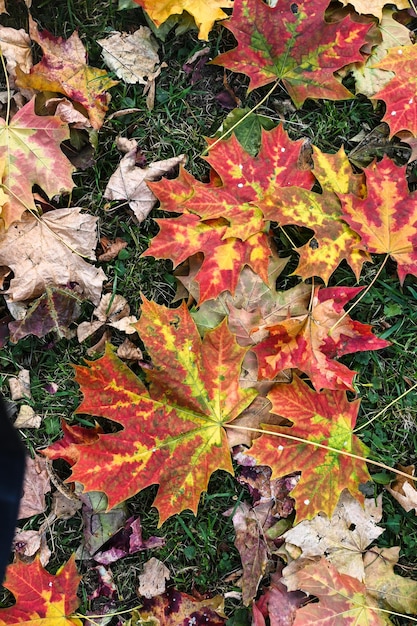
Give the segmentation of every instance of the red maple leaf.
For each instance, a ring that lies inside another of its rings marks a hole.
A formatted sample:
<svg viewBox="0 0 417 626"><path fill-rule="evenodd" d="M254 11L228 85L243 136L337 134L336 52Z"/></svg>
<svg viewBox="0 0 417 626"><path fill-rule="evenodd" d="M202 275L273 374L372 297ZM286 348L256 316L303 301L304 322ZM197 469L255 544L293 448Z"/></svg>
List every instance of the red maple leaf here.
<svg viewBox="0 0 417 626"><path fill-rule="evenodd" d="M56 575L51 574L41 566L39 558L29 564L18 561L8 566L5 580L3 585L12 592L16 599L16 604L10 608L0 609L0 626L10 626L16 624L30 624L34 626L82 626L81 620L71 616L80 604L77 594L77 590L81 577L77 571L75 563L75 556L73 555L68 562L61 566Z"/></svg>
<svg viewBox="0 0 417 626"><path fill-rule="evenodd" d="M251 156L245 151L234 136L214 145L207 160L214 169L209 184L201 183L182 168L177 179L148 184L160 201L162 210L184 214L174 219L157 220L161 229L144 255L173 259L175 267L197 252L204 252L204 261L195 278L200 287L200 302L215 297L225 290L234 293L240 272L245 265L250 266L266 283L268 279L268 264L271 253L267 232L269 225L260 207L265 197L274 190L275 195L279 197L279 189L294 185L303 188L310 188L315 180L311 171L296 167L303 141L290 141L282 126L278 126L270 132L263 132L261 148L257 156Z"/></svg>
<svg viewBox="0 0 417 626"><path fill-rule="evenodd" d="M306 0L295 2L291 0L280 0L274 9L261 0L235 0L232 18L224 24L235 36L238 42L238 47L217 57L212 62L234 71L244 73L250 77L250 91L280 79L297 107L301 106L306 98L346 99L354 97L334 75L347 64L364 61L359 49L365 43L365 35L371 26L354 22L348 17L340 22L330 23L325 21L325 11L328 5L328 0Z"/></svg>
<svg viewBox="0 0 417 626"><path fill-rule="evenodd" d="M389 254L397 263L397 271L401 284L408 273L417 275L417 192L409 192L405 174L405 167L400 167L394 164L386 155L379 163L374 163L365 170L367 195L363 200L352 194L340 196L343 208L343 218L361 237L361 241L358 246L367 252L381 254Z"/></svg>
<svg viewBox="0 0 417 626"><path fill-rule="evenodd" d="M91 440L85 443L85 432L73 431L52 448L54 455L74 462L70 479L82 483L87 491L104 491L108 497L109 507L113 507L151 484L160 484L155 504L160 512L161 523L169 516L188 508L196 512L200 495L207 487L210 476L218 468L234 473L224 424L236 418L255 399L256 391L240 389L239 384L240 367L247 349L239 347L225 322L206 334L202 341L185 305L178 309L169 309L145 300L137 327L151 357L154 369L148 371L149 390L135 374L108 348L104 356L85 367L76 367L76 377L85 398L76 412L104 417L122 425L121 431L102 434L95 428Z"/></svg>
<svg viewBox="0 0 417 626"><path fill-rule="evenodd" d="M269 336L252 349L257 354L260 374L263 379L274 379L279 372L288 368L297 368L307 374L316 389L353 389L352 385L355 372L333 359L353 352L380 349L390 345L387 341L379 339L372 334L370 326L353 320L348 316L338 323L344 313L343 306L363 289L336 287L322 289L316 288L311 308L307 314L291 318L269 328Z"/></svg>
<svg viewBox="0 0 417 626"><path fill-rule="evenodd" d="M265 426L268 431L274 431L277 435L265 434L255 440L247 454L255 459L259 465L269 465L273 472L272 476L277 478L300 470L302 476L290 495L296 499L297 518L310 519L322 511L330 517L333 513L343 489L347 488L362 503L364 498L358 486L370 480L365 461L347 457L343 451L365 458L369 450L353 433L356 422L359 405L359 400L349 402L344 391L327 391L318 393L296 376L291 384L276 384L268 395L272 405L272 412L291 421L292 427ZM293 441L280 436L280 434L293 436L307 441ZM310 443L316 443L324 447L315 446Z"/></svg>

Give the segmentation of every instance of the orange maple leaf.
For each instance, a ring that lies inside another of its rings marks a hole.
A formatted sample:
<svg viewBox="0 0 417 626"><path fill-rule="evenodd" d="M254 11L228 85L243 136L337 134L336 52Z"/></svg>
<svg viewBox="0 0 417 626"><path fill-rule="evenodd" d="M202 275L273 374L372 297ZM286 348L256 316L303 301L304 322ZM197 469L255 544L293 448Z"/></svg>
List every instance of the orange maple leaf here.
<svg viewBox="0 0 417 626"><path fill-rule="evenodd" d="M0 626L9 626L16 624L29 624L33 626L82 626L81 620L71 616L80 604L77 594L77 590L81 577L77 572L74 554L58 571L55 576L51 574L41 566L39 557L28 565L19 560L8 567L6 573L6 579L3 584L16 597L16 604L9 608L0 609Z"/></svg>

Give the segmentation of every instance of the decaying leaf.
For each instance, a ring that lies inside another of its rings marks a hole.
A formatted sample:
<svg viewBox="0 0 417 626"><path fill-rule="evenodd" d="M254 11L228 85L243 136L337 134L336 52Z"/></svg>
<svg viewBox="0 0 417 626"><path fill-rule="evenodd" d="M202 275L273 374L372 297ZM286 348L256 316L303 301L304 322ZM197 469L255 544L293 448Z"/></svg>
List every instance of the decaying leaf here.
<svg viewBox="0 0 417 626"><path fill-rule="evenodd" d="M138 595L145 598L150 599L161 594L165 593L166 582L170 577L170 571L164 564L164 563L153 557L143 565L143 573L139 575L139 582Z"/></svg>
<svg viewBox="0 0 417 626"><path fill-rule="evenodd" d="M51 490L49 475L46 469L46 459L35 454L35 458L26 458L26 468L23 489L23 495L20 504L18 519L30 517L44 512L46 508L45 494Z"/></svg>
<svg viewBox="0 0 417 626"><path fill-rule="evenodd" d="M355 9L358 13L368 15L373 15L379 19L382 19L383 12L383 8L388 4L393 4L399 9L408 9L410 5L408 0L395 0L394 2L390 2L387 0L340 0L343 5L351 4Z"/></svg>
<svg viewBox="0 0 417 626"><path fill-rule="evenodd" d="M98 305L93 312L98 321L88 322L82 322L77 329L77 336L80 343L84 341L93 334L105 326L109 326L115 328L128 334L132 334L136 332L134 324L138 321L136 317L130 314L130 307L126 299L122 296L118 294L107 293L103 295Z"/></svg>
<svg viewBox="0 0 417 626"><path fill-rule="evenodd" d="M15 428L19 429L32 428L36 429L40 427L42 420L41 416L35 413L34 409L28 405L21 405L19 409L18 415L14 423Z"/></svg>
<svg viewBox="0 0 417 626"><path fill-rule="evenodd" d="M253 626L266 626L267 623L271 626L292 626L297 609L303 604L306 599L305 593L298 591L288 591L286 587L281 580L281 566L279 566L277 571L271 577L270 585L253 605Z"/></svg>
<svg viewBox="0 0 417 626"><path fill-rule="evenodd" d="M201 600L196 599L190 595L171 588L163 594L150 599L142 598L141 601L142 606L140 610L133 612L132 621L134 625L135 613L139 618L139 623L154 623L166 626L177 626L180 624L201 624L208 624L211 626L221 626L225 624L226 619L224 616L224 600L223 596L218 596Z"/></svg>
<svg viewBox="0 0 417 626"><path fill-rule="evenodd" d="M139 83L145 85L155 76L155 69L159 62L158 49L158 45L149 28L142 26L133 33L126 33L114 32L107 38L96 41L103 49L102 55L106 64L111 70L115 72L117 77L130 84L134 84Z"/></svg>
<svg viewBox="0 0 417 626"><path fill-rule="evenodd" d="M417 491L415 487L415 481L411 479L414 475L414 465L405 467L399 464L398 469L401 471L410 475L410 479L408 480L403 476L397 476L396 480L386 487L387 490L391 495L403 508L407 512L414 509L417 515Z"/></svg>
<svg viewBox="0 0 417 626"><path fill-rule="evenodd" d="M6 233L0 233L0 264L8 265L15 273L7 293L12 300L17 302L35 298L43 294L48 285L65 286L70 283L75 283L79 286L81 294L96 304L100 298L102 284L105 278L103 270L86 262L84 258L95 259L94 253L97 241L96 228L97 218L90 215L81 213L81 209L76 207L67 209L58 209L48 212L39 218L29 213L25 214L20 222L13 224Z"/></svg>
<svg viewBox="0 0 417 626"><path fill-rule="evenodd" d="M17 377L13 377L9 378L9 384L11 396L11 399L15 401L24 398L31 399L30 380L30 371L23 368L19 372Z"/></svg>
<svg viewBox="0 0 417 626"><path fill-rule="evenodd" d="M14 80L16 75L15 70L17 65L23 72L28 73L32 65L31 41L27 33L22 29L17 30L9 27L0 26L0 49L6 60L6 68L10 78Z"/></svg>
<svg viewBox="0 0 417 626"><path fill-rule="evenodd" d="M379 497L378 509L374 508L373 515L370 514L365 502L365 511L362 505L345 489L341 495L331 519L322 513L310 520L304 520L283 535L286 542L286 550L294 559L326 556L327 560L334 565L339 572L354 577L363 582L365 578L365 570L363 560L363 554L370 543L383 533L383 528L377 527L376 523L380 521L382 516L382 496ZM292 570L291 565L297 566L297 560L291 563L285 570L285 575L289 575ZM300 550L294 549L296 545ZM371 499L371 504L375 503Z"/></svg>
<svg viewBox="0 0 417 626"><path fill-rule="evenodd" d="M126 200L130 207L133 211L139 223L145 219L157 202L157 199L145 181L155 181L172 170L180 164L185 163L186 157L182 155L153 163L146 167L140 168L136 163L137 147L137 143L122 159L118 167L109 180L104 195L105 198L111 200Z"/></svg>

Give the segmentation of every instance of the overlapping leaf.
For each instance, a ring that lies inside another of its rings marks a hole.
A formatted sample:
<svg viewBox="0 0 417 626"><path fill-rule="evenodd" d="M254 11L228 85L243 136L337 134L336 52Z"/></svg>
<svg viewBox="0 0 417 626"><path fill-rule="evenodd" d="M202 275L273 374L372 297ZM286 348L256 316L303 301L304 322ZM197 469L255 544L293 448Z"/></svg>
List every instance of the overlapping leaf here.
<svg viewBox="0 0 417 626"><path fill-rule="evenodd" d="M367 252L381 254L389 254L397 263L397 273L402 284L407 274L417 275L417 193L409 192L405 175L405 168L396 165L386 156L381 162L375 163L366 169L366 183L367 193L366 198L361 199L353 195L341 196L343 208L343 217L349 224L361 237L360 247Z"/></svg>
<svg viewBox="0 0 417 626"><path fill-rule="evenodd" d="M18 561L8 567L4 586L12 592L16 599L16 604L10 608L0 609L0 626L9 626L17 624L30 624L34 626L82 626L81 620L71 616L80 604L77 594L77 590L81 577L77 572L74 555L70 560L59 569L56 575L52 575L41 566L39 557L32 564L28 564Z"/></svg>
<svg viewBox="0 0 417 626"><path fill-rule="evenodd" d="M185 11L194 17L196 23L199 29L199 38L204 40L208 39L208 35L215 21L227 18L227 14L221 9L233 7L232 0L133 0L143 8L158 27L167 20L171 15L180 14Z"/></svg>
<svg viewBox="0 0 417 626"><path fill-rule="evenodd" d="M301 470L301 478L291 494L296 500L297 516L301 519L310 519L322 511L330 517L333 513L341 493L346 488L360 501L365 500L358 486L371 478L363 461L344 456L343 451L366 458L368 450L353 433L360 401L348 402L345 391L327 391L318 394L299 378L295 377L293 383L276 385L268 395L272 405L272 412L289 420L293 423L291 427L273 427L268 425L268 430L273 430L277 435L264 434L254 442L248 453L252 457L261 465L268 465L273 469L273 477L277 477ZM279 436L281 434L298 437L320 445L320 447L299 441L292 441Z"/></svg>
<svg viewBox="0 0 417 626"><path fill-rule="evenodd" d="M46 30L38 32L35 22L30 19L30 33L31 39L39 44L43 51L43 58L38 64L31 68L30 73L26 74L17 67L17 83L20 87L29 88L39 91L48 91L62 93L83 106L87 112L91 123L94 128L99 129L103 122L110 98L107 90L118 83L109 78L106 71L89 66L86 61L87 57L85 48L76 32L67 40L54 36Z"/></svg>
<svg viewBox="0 0 417 626"><path fill-rule="evenodd" d="M351 389L355 372L333 359L357 351L380 349L390 344L386 340L379 339L372 334L370 326L353 320L347 315L342 319L344 305L363 289L338 287L321 289L316 288L310 312L305 315L290 318L269 328L270 336L253 348L257 355L261 378L273 380L277 373L287 368L297 368L307 374L316 389Z"/></svg>
<svg viewBox="0 0 417 626"><path fill-rule="evenodd" d="M301 106L307 98L347 99L353 96L335 76L336 72L349 63L364 61L360 51L370 26L354 22L349 17L337 23L326 22L324 13L328 5L328 0L305 0L298 2L287 0L280 2L273 8L261 0L235 0L232 18L224 24L235 36L238 42L238 47L215 58L214 62L236 72L244 73L250 77L250 89L255 89L280 79L297 107Z"/></svg>
<svg viewBox="0 0 417 626"><path fill-rule="evenodd" d="M201 183L182 168L177 179L148 184L159 199L163 210L184 214L176 219L157 220L161 228L145 254L161 258L171 258L175 266L198 252L203 252L205 256L203 264L195 278L200 286L200 302L215 297L225 289L234 294L239 274L244 265L249 265L266 283L268 279L268 264L271 253L266 233L268 226L260 207L265 197L274 190L275 197L279 197L279 190L292 185L304 188L311 188L314 178L309 170L297 168L297 160L303 143L290 141L283 128L279 126L271 131L263 133L260 153L254 157L245 152L234 136L215 145L206 159L215 170L208 184Z"/></svg>
<svg viewBox="0 0 417 626"><path fill-rule="evenodd" d="M39 185L49 197L71 191L74 185L71 175L73 168L71 164L61 151L60 144L69 137L68 127L59 117L51 116L36 116L33 99L17 112L9 124L0 117L0 159L2 167L1 175L2 183L1 188L5 196L0 215L7 229L12 222L19 220L26 209L36 210L32 192L33 185Z"/></svg>
<svg viewBox="0 0 417 626"><path fill-rule="evenodd" d="M70 441L71 455L76 461L72 468L71 479L82 483L87 491L105 491L111 508L152 484L160 484L155 506L159 509L161 521L187 507L196 512L200 495L206 488L211 474L218 468L233 472L228 444L223 425L237 417L252 401L256 395L256 391L240 389L238 383L241 364L246 350L238 346L225 322L205 335L202 342L185 306L173 310L145 301L142 315L137 327L152 359L154 369L149 371L149 392L139 378L108 349L105 356L86 367L77 367L77 378L85 398L77 412L105 417L123 426L117 433L98 434L98 441L85 445Z"/></svg>

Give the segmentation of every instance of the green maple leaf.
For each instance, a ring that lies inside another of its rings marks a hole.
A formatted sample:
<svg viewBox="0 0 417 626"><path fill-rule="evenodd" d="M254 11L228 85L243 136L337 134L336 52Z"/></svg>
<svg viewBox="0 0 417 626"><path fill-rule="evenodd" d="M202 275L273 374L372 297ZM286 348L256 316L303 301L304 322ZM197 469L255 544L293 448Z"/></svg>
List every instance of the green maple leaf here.
<svg viewBox="0 0 417 626"><path fill-rule="evenodd" d="M298 108L308 98L346 99L354 97L335 76L336 72L350 63L363 62L363 57L359 51L370 26L354 22L348 17L340 22L330 23L325 21L325 11L328 5L328 0L305 0L301 2L294 2L290 0L280 0L275 8L271 8L261 0L235 0L232 18L224 24L235 36L238 42L238 47L219 56L212 62L234 71L244 73L250 77L250 90L280 80Z"/></svg>
<svg viewBox="0 0 417 626"><path fill-rule="evenodd" d="M201 338L185 305L178 309L169 309L146 300L142 307L142 315L137 327L151 357L154 369L148 371L149 388L108 348L104 356L87 367L76 367L76 377L85 398L76 412L104 417L120 424L122 429L114 433L102 434L95 431L91 442L78 444L75 438L68 438L69 452L66 456L64 441L59 442L58 456L74 459L71 479L83 484L86 491L104 491L108 497L109 507L113 507L151 484L160 484L154 505L159 509L161 522L186 508L196 512L201 492L206 490L211 474L218 468L233 473L231 458L224 425L235 418L250 404L257 394L255 390L244 390L239 387L240 368L246 349L239 347L224 322ZM85 440L83 433L77 433L77 440Z"/></svg>
<svg viewBox="0 0 417 626"><path fill-rule="evenodd" d="M296 499L297 518L310 519L322 511L330 517L333 513L343 489L347 488L361 503L365 499L359 489L359 485L371 479L364 461L348 457L343 452L354 454L363 458L367 456L368 449L353 433L360 401L349 402L344 391L325 391L318 394L299 378L295 377L292 383L276 385L268 395L272 405L272 412L291 421L292 427L277 427L267 426L268 431L273 430L277 435L265 434L255 441L247 454L256 459L258 464L270 466L275 478L295 472L302 472L299 481L290 495ZM329 447L332 451L299 441L293 441L279 436L285 434Z"/></svg>
<svg viewBox="0 0 417 626"><path fill-rule="evenodd" d="M148 184L160 201L162 210L182 214L178 218L158 220L160 231L145 254L160 258L171 258L176 266L198 252L204 253L204 261L195 278L200 288L200 302L217 296L226 289L234 293L241 270L248 264L267 284L268 280L268 265L271 254L267 233L269 229L269 218L264 217L263 208L269 193L279 197L279 190L293 185L310 188L315 180L311 171L297 167L297 161L303 145L302 141L291 142L281 125L271 131L262 133L261 149L256 157L248 154L234 136L213 146L206 160L213 168L211 180L208 184L200 182L182 168L177 179Z"/></svg>

